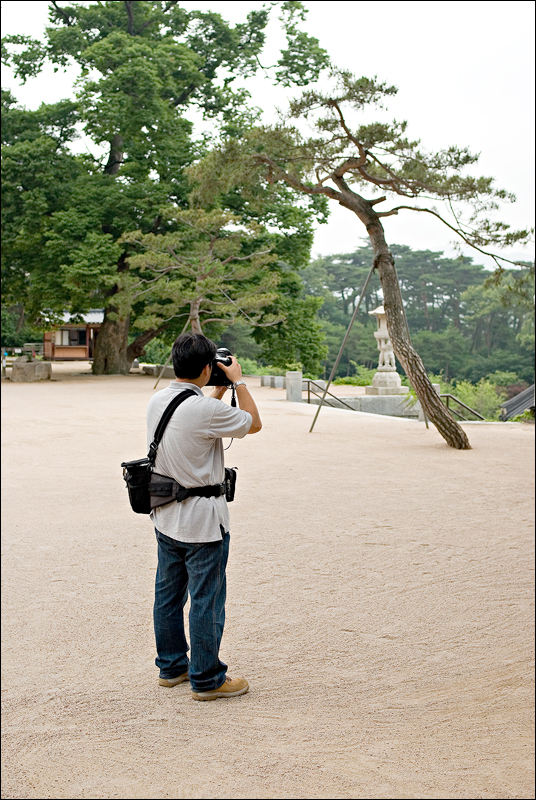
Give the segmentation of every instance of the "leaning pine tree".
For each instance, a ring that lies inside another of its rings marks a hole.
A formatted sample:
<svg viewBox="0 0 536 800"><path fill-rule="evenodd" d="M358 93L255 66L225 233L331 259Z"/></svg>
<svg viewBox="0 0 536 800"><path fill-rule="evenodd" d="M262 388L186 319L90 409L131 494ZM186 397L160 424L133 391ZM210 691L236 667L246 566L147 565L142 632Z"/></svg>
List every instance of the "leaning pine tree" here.
<svg viewBox="0 0 536 800"><path fill-rule="evenodd" d="M452 147L430 154L421 148L419 141L411 141L405 135L406 123L375 123L352 127L348 115L369 105L381 106L384 99L395 94L397 88L366 78L356 78L346 71L333 71L334 89L328 93L309 90L290 104L289 112L278 126L249 129L240 141L228 139L189 171L197 183L196 196L199 202L209 203L233 184L242 187L242 191L258 194L260 185L284 182L298 192L308 195L323 195L352 211L364 226L373 248L374 260L381 282L389 334L396 354L414 388L426 414L450 446L459 449L471 449L467 436L433 389L422 361L409 340L394 259L387 243L382 220L403 210L433 214L469 245L482 252L485 246L499 247L526 242L531 234L529 230L511 231L508 225L490 220L486 214L498 208L498 201L515 201L515 196L494 187L492 178L467 176L464 169L479 159L465 148ZM443 201L452 212L452 222L447 221L436 209L417 204L421 198ZM306 137L290 121L294 119L312 124L315 128L313 137ZM389 197L404 197L403 203L381 212L375 209ZM467 223L461 221L460 205L471 209ZM375 192L372 198L363 196L364 190Z"/></svg>

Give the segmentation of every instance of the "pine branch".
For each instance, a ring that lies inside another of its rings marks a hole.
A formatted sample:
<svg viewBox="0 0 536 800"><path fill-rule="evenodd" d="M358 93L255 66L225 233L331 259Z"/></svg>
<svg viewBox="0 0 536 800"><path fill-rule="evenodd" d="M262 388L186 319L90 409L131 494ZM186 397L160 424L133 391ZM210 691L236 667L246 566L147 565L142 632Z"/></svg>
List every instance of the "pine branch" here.
<svg viewBox="0 0 536 800"><path fill-rule="evenodd" d="M489 257L493 258L499 269L503 268L497 259L518 266L526 266L523 262L513 261L507 258L484 250L472 242L467 237L461 229L453 226L437 212L431 209L408 206L399 206L388 212L379 212L377 217L389 216L398 213L399 210L408 210L429 213L436 217L461 238L465 241L468 246Z"/></svg>
<svg viewBox="0 0 536 800"><path fill-rule="evenodd" d="M67 26L71 26L71 17L62 9L58 6L56 0L52 0L52 4L57 11L63 18L64 19Z"/></svg>

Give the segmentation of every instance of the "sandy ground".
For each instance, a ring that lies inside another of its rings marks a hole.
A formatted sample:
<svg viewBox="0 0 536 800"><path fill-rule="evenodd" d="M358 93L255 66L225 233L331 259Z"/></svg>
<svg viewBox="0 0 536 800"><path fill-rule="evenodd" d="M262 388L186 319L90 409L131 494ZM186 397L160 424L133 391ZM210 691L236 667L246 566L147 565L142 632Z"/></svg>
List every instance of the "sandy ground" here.
<svg viewBox="0 0 536 800"><path fill-rule="evenodd" d="M130 512L119 462L145 455L144 415L156 379L148 376L102 377L73 373L74 365L54 365L54 381L29 384L2 382L3 464L2 798L533 798L533 425L466 423L472 451L450 450L437 433L422 423L324 408L312 435L308 432L316 407L285 402L283 393L250 380L264 423L263 432L233 443L226 462L239 468L237 496L233 504L226 629L221 652L231 675L246 675L252 689L240 698L200 704L192 700L187 682L171 690L157 686L151 607L157 552L149 519Z"/></svg>

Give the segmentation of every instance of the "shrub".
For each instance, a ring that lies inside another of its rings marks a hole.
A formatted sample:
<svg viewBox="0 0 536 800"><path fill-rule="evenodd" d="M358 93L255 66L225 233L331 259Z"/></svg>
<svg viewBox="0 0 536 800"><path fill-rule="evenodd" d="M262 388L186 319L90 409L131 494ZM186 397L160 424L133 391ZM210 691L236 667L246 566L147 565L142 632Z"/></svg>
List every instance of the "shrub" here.
<svg viewBox="0 0 536 800"><path fill-rule="evenodd" d="M144 347L144 354L138 358L140 362L159 365L165 363L169 357L171 352L171 346L158 338L154 338Z"/></svg>
<svg viewBox="0 0 536 800"><path fill-rule="evenodd" d="M243 357L237 357L242 369L243 375L257 375L262 374L258 371L259 367L257 363L254 359Z"/></svg>
<svg viewBox="0 0 536 800"><path fill-rule="evenodd" d="M338 378L333 381L333 385L343 385L366 386L372 384L372 380L375 374L376 370L366 368L364 366L355 364L356 375L348 376Z"/></svg>
<svg viewBox="0 0 536 800"><path fill-rule="evenodd" d="M505 388L513 384L517 384L521 382L521 380L517 374L518 373L498 370L484 377L497 387Z"/></svg>
<svg viewBox="0 0 536 800"><path fill-rule="evenodd" d="M506 394L502 392L497 392L495 385L483 377L478 383L473 384L468 381L457 382L452 393L464 403L478 412L488 420L498 420L500 415L500 406L506 399Z"/></svg>
<svg viewBox="0 0 536 800"><path fill-rule="evenodd" d="M500 416L500 406L508 399L506 391L499 391L499 384L494 383L497 375L501 379L512 376L517 379L516 373L495 373L489 377L494 380L483 378L475 384L468 381L445 381L442 372L438 374L429 373L428 377L431 383L440 385L440 394L451 394L489 420L498 420ZM402 383L408 385L407 379L403 377ZM410 388L410 394L415 395L414 389ZM452 408L456 409L455 403Z"/></svg>
<svg viewBox="0 0 536 800"><path fill-rule="evenodd" d="M523 413L515 416L508 421L517 422L524 422L535 423L535 416L534 409L526 409Z"/></svg>
<svg viewBox="0 0 536 800"><path fill-rule="evenodd" d="M282 369L271 366L263 366L253 359L245 357L238 356L237 359L241 365L243 374L248 375L281 375Z"/></svg>

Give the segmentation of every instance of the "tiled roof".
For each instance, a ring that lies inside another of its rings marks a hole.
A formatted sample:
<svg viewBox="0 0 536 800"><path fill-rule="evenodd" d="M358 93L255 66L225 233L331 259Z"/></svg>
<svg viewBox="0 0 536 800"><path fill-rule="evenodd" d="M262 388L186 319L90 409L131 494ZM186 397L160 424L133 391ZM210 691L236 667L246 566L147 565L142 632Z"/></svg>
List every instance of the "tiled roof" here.
<svg viewBox="0 0 536 800"><path fill-rule="evenodd" d="M104 310L91 310L85 314L81 315L83 319L86 324L94 324L103 322L104 314ZM71 323L71 315L64 311L63 318L64 323Z"/></svg>
<svg viewBox="0 0 536 800"><path fill-rule="evenodd" d="M505 421L517 415L521 414L525 411L531 408L534 408L535 402L535 385L531 386L501 405L501 420Z"/></svg>

